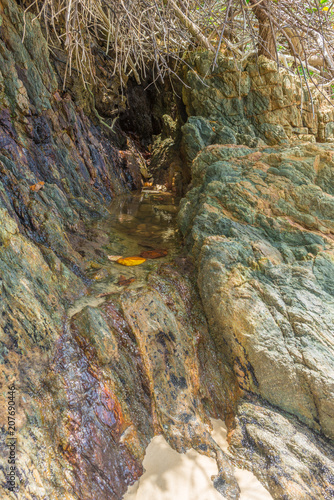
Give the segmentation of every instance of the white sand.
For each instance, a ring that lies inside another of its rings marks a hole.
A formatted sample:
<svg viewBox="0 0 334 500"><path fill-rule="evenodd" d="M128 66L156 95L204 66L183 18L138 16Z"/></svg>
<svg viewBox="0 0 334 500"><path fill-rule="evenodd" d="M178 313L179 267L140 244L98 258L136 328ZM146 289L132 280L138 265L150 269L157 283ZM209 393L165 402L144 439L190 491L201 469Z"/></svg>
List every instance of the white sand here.
<svg viewBox="0 0 334 500"><path fill-rule="evenodd" d="M184 454L180 454L173 450L162 436L155 436L147 448L143 464L146 471L140 479L129 488L122 500L222 500L222 496L214 488L210 477L217 474L217 466L214 459L204 456L195 451L191 450ZM235 476L241 489L241 500L272 500L271 496L251 472L235 468ZM213 429L212 436L223 450L227 450L226 429L223 421L212 419Z"/></svg>

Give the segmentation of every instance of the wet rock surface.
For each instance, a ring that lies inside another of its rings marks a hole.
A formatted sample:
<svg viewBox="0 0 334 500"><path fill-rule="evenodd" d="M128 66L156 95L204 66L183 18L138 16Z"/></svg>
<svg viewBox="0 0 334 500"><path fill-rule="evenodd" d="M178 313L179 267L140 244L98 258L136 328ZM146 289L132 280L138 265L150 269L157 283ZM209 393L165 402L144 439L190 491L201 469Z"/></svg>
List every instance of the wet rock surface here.
<svg viewBox="0 0 334 500"><path fill-rule="evenodd" d="M162 257L160 262L147 260L140 271L122 271L120 265L107 259L109 249L130 248L126 225L120 236L112 229L109 237L99 241L99 258L92 272L102 267L107 272L94 277L90 274L91 264L82 270L84 280L77 277L50 251L48 262L35 243L20 234L14 221L4 212L1 249L2 293L2 402L5 409L7 387L14 379L17 392L16 434L18 439L17 456L18 479L15 494L20 498L113 498L118 499L143 472L141 463L147 446L153 435L162 433L175 449L183 452L192 447L216 459L220 470L221 484L231 491L229 498L237 498L237 488L229 462L210 435L207 405L215 400L216 412L232 412L220 387L222 383L216 370L216 358L194 282L190 280L192 266L185 257L174 255ZM96 249L99 234L105 234L105 227L95 229L93 241L72 241L73 248L84 249L83 263L90 263ZM4 481L7 468L6 431L2 441L2 498L11 498ZM128 286L120 286L115 279L123 273L134 273L135 281ZM171 215L162 208L169 207L163 197L158 217ZM128 213L118 216L122 220L133 217ZM136 237L141 241L142 237L140 229Z"/></svg>
<svg viewBox="0 0 334 500"><path fill-rule="evenodd" d="M325 499L333 497L333 252L333 154L330 144L264 147L261 139L271 144L288 142L285 137L330 139L332 116L320 108L315 126L294 114L299 94L286 83L282 96L277 96L278 113L272 108L280 77L262 60L258 78L251 67L244 69L236 88L236 69L222 60L208 86L203 88L192 72L186 75L192 88L183 95L189 118L182 130L181 152L189 165L182 165L179 154L181 123L176 116L165 115L152 164L158 177L178 193L182 192L192 164L192 185L182 204L178 222L192 258L182 252L175 225L177 202L170 195L156 194L150 199L120 197L120 206L111 202L150 177L134 146L119 155L106 133L86 116L69 94L61 92L38 22L28 13L23 44L23 11L12 1L0 0L0 297L0 332L1 498L70 500L121 499L127 488L143 473L142 460L151 437L160 433L173 448L181 453L191 448L216 460L219 471L213 482L217 490L231 500L239 496L231 462L252 470L276 499ZM6 481L8 462L6 401L9 385L16 382L17 479L15 492L10 493ZM232 462L211 437L209 417L226 418L233 455ZM162 259L148 260L134 269L123 268L108 256L127 256L159 250ZM209 69L202 54L196 62L200 77ZM145 115L145 141L155 128ZM272 95L267 105L262 91L270 84ZM247 110L241 107L240 93Z"/></svg>
<svg viewBox="0 0 334 500"><path fill-rule="evenodd" d="M88 294L87 286L95 279L87 272L87 258L82 250L83 242L89 246L90 235L85 223L109 214L107 207L115 196L128 192L133 186L134 172L128 169L106 135L90 121L68 95L60 92L38 21L31 23L33 15L27 14L25 41L22 45L23 13L15 3L4 0L0 5L1 24L0 43L1 90L0 133L0 181L1 365L1 498L109 498L121 498L123 490L142 473L141 459L153 430L150 394L145 384L145 374L140 357L123 327L122 313L110 306L108 313L118 325L119 337L103 323L103 311L89 307L79 316L69 320L67 311L77 298ZM13 380L16 386L17 479L15 493L10 493L7 482L8 464L7 391ZM104 374L103 367L109 363L113 365ZM104 243L102 238L96 249Z"/></svg>
<svg viewBox="0 0 334 500"><path fill-rule="evenodd" d="M17 223L26 236L52 250L64 262L75 267L79 256L74 255L65 234L82 231L82 219L107 214L105 206L115 195L124 193L138 184L136 168L129 169L110 142L110 138L92 123L79 107L75 105L69 94L59 90L56 74L50 62L47 45L37 21L32 23L33 14L27 12L24 43L22 43L24 27L23 14L15 2L3 0L0 5L0 13L2 20L0 40L1 47L0 56L1 85L0 102L0 143L1 205Z"/></svg>

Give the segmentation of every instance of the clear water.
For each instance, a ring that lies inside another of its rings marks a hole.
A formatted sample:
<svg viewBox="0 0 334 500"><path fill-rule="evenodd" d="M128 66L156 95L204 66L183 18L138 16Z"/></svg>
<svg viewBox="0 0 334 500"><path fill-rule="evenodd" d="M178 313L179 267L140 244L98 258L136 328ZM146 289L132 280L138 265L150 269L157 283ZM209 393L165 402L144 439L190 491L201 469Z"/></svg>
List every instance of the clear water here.
<svg viewBox="0 0 334 500"><path fill-rule="evenodd" d="M73 242L76 250L82 257L86 276L92 281L89 290L89 296L80 298L71 308L70 316L86 305L97 305L102 302L100 295L119 292L125 288L117 284L121 275L127 279L134 278L134 282L127 286L138 287L146 280L147 274L162 263L170 261L181 251L181 241L176 222L179 199L170 193L158 192L140 192L142 193L116 197L108 209L111 215L89 224L87 228L86 237ZM124 257L139 256L142 251L164 249L168 252L166 257L155 259L148 259L142 264L130 267L121 265L108 259L108 256L120 256Z"/></svg>

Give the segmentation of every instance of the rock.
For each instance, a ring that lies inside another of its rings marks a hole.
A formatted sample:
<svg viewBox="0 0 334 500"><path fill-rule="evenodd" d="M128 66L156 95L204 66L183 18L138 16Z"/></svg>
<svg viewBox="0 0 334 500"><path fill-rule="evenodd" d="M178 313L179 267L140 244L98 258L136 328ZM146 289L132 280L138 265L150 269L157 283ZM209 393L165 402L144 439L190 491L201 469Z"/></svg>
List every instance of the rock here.
<svg viewBox="0 0 334 500"><path fill-rule="evenodd" d="M189 63L194 69L184 66L184 80L187 85L183 87L182 95L189 119L182 129L183 158L190 168L191 162L199 151L210 144L244 144L250 147L260 146L259 140L264 144L273 145L299 141L306 142L325 141L330 142L333 138L334 128L332 118L333 114L324 96L317 91L312 98L320 103L315 105L316 113L314 113L308 93L303 90L303 113L300 112L301 89L299 80L284 69L277 70L275 63L262 56L256 62L248 62L244 68L238 63L222 55L218 58L216 67L212 69L213 55L204 51L197 54Z"/></svg>
<svg viewBox="0 0 334 500"><path fill-rule="evenodd" d="M1 468L0 497L69 500L120 500L126 490L143 472L142 462L149 440L159 432L180 452L192 447L216 459L219 472L217 480L229 493L230 499L238 497L238 489L229 460L210 436L209 405L213 402L216 413L230 412L234 402L229 390L223 390L214 350L197 292L189 277L192 267L185 258L175 265L169 264L149 276L148 280L126 288L114 284L111 293L101 293L99 280L107 277L106 256L101 249L107 242L104 234L91 230L93 221L107 215L111 199L117 194L128 193L138 169L135 164L127 168L105 134L99 130L69 96L58 91L56 78L38 22L30 23L34 15L27 13L26 36L23 44L23 11L14 1L2 0L0 4L1 25L0 132L0 341L0 421L4 431L0 436ZM6 477L8 463L7 428L8 387L14 382L16 389L16 407L17 469L15 493L9 492ZM166 134L173 130L173 124L166 119ZM86 271L98 278L93 284ZM174 173L182 174L175 161ZM124 214L123 222L132 218L131 214ZM40 189L29 189L35 185L44 186Z"/></svg>
<svg viewBox="0 0 334 500"><path fill-rule="evenodd" d="M124 166L126 170L130 173L132 180L133 186L136 190L140 190L144 181L146 181L152 177L148 171L146 162L143 157L141 153L133 140L127 137L127 150L121 151L119 153L124 162Z"/></svg>
<svg viewBox="0 0 334 500"><path fill-rule="evenodd" d="M1 206L7 209L21 229L24 225L35 240L53 249L66 264L75 269L80 258L73 250L65 232L83 231L82 219L95 215L107 214L104 204L110 202L114 195L126 192L133 187L134 179L141 179L140 169L144 168L137 163L128 168L122 162L115 148L111 146L108 138L104 136L72 101L69 95L60 96L56 77L50 61L47 46L38 22L31 23L34 14L26 13L25 43L22 45L23 25L23 14L15 2L4 0L1 5L3 21L1 32L3 47L0 57L1 74L0 87L3 81L3 96L0 117L0 138Z"/></svg>
<svg viewBox="0 0 334 500"><path fill-rule="evenodd" d="M1 426L1 498L9 498L6 476L8 461L6 406L9 385L16 385L17 489L13 494L19 498L85 500L120 500L126 490L143 472L142 462L148 442L160 433L177 452L192 448L217 460L218 475L212 479L217 490L231 500L240 496L230 459L254 471L276 499L327 498L333 493L333 310L334 152L329 144L298 144L311 138L332 140L333 112L320 104L314 119L311 105L304 95L305 111L303 119L298 110L301 92L294 80L263 58L244 67L231 58L220 57L207 85L202 79L212 65L206 53L195 55L194 64L200 79L188 68L185 75L191 88L182 91L189 118L187 124L171 105L159 128L152 119L149 98L135 109L139 114L129 128L143 128L144 145L156 133L151 166L162 161L161 179L180 193L192 173L191 186L181 208L179 222L192 258L183 255L158 267L151 261L152 273L134 278L114 280L107 291L98 281L107 277L114 264L108 263L104 246L109 242L102 230L93 232L93 221L106 215L111 198L141 184L141 177L149 174L129 142L124 163L107 135L94 124L68 93L61 92L38 21L26 12L26 36L23 44L23 9L10 0L0 0L1 32L0 73L0 313ZM229 458L210 436L210 416L227 419L232 453ZM100 95L101 108L110 101L110 92ZM133 221L132 213L123 213L118 222ZM88 267L98 280L93 284L86 272ZM143 88L136 93L136 104L143 96Z"/></svg>
<svg viewBox="0 0 334 500"><path fill-rule="evenodd" d="M275 411L285 415L294 415L312 431L306 429L305 456L312 447L309 439L318 443L315 431L332 440L334 436L334 350L332 341L334 314L333 290L330 284L334 279L334 249L332 235L334 228L333 167L331 146L310 144L296 147L284 146L251 150L226 146L209 146L194 159L192 170L193 178L192 187L181 204L179 223L187 244L196 261L198 270L198 285L216 348L222 360L235 374L241 393L250 398L257 394L260 407L267 401ZM297 489L282 479L279 487L274 485L274 475L286 476L291 465L288 456L284 454L285 431L279 436L267 438L275 441L273 456L280 456L280 473L277 469L261 473L274 498L281 498L283 489L287 498L308 498L309 487L300 472ZM268 454L272 446L260 429L261 408L258 415L253 413L253 421L258 433L257 441ZM317 498L327 498L327 481L329 490L333 487L330 474L323 472L322 479L316 486ZM324 468L333 452L331 445L323 455L319 451L319 458ZM294 471L298 475L303 465L299 461ZM292 460L303 460L300 455Z"/></svg>
<svg viewBox="0 0 334 500"><path fill-rule="evenodd" d="M185 169L180 156L180 150L181 130L179 120L174 120L170 115L164 114L161 121L163 121L161 134L153 137L152 154L150 161L150 167L155 183L159 185L165 185L168 190L176 191L178 195L181 195L185 186L189 181L189 172Z"/></svg>
<svg viewBox="0 0 334 500"><path fill-rule="evenodd" d="M150 143L152 135L154 133L154 125L152 122L152 107L151 92L146 92L144 89L144 85L136 85L133 81L129 80L126 91L127 97L127 109L123 111L120 116L120 121L123 131L134 133L142 139L143 146Z"/></svg>
<svg viewBox="0 0 334 500"><path fill-rule="evenodd" d="M84 273L85 262L72 240L76 238L88 246L89 232L85 223L108 213L107 206L116 194L128 193L132 178L109 139L66 94L59 92L57 79L39 23L33 13L26 12L25 38L23 43L23 11L15 1L1 0L0 65L0 273L1 277L0 298L0 373L1 471L0 498L12 496L6 483L8 461L7 430L8 387L14 380L16 388L16 402L17 472L17 498L56 499L120 498L129 483L142 473L141 459L152 432L147 394L143 396L144 406L139 410L138 419L144 418L138 442L136 429L124 440L121 435L133 424L126 408L119 403L113 384L98 371L115 355L112 333L101 328L96 336L90 330L94 321L103 326L99 311L88 310L80 322L69 325L66 321L67 310L76 297L87 293L86 284L91 282ZM143 394L136 380L135 391L140 400ZM95 362L91 357L92 352L100 353ZM129 373L137 371L132 364ZM29 189L40 185L44 189Z"/></svg>
<svg viewBox="0 0 334 500"><path fill-rule="evenodd" d="M194 117L190 116L186 124L182 128L182 141L181 150L184 157L188 163L191 163L198 153L205 147L212 144L237 144L237 140L236 135L230 127L226 126L222 126L219 122L206 119L202 117Z"/></svg>
<svg viewBox="0 0 334 500"><path fill-rule="evenodd" d="M261 125L259 129L267 144L271 145L287 143L289 142L286 134L284 128L280 125L265 123Z"/></svg>
<svg viewBox="0 0 334 500"><path fill-rule="evenodd" d="M323 438L314 434L305 426L289 415L280 412L275 408L258 401L245 401L239 406L236 421L236 427L231 437L231 449L236 456L239 465L252 470L271 493L273 497L279 499L286 498L293 499L330 498L333 494L333 447Z"/></svg>

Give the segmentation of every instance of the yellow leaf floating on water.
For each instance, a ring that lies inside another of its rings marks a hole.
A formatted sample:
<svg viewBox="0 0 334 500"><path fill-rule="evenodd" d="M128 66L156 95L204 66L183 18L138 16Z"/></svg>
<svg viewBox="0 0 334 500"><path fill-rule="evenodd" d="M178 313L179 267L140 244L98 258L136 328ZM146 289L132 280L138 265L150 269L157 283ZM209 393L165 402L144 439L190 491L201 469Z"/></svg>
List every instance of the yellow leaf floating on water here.
<svg viewBox="0 0 334 500"><path fill-rule="evenodd" d="M125 266L133 266L141 264L145 262L146 260L147 259L137 256L133 256L131 257L127 257L118 259L117 262L118 263Z"/></svg>

